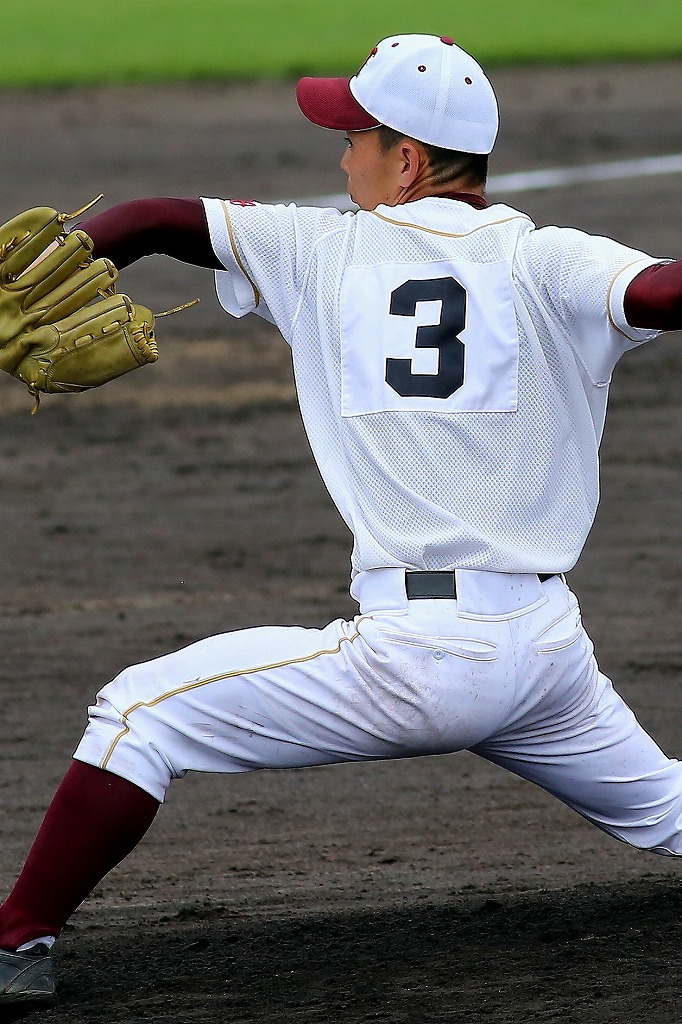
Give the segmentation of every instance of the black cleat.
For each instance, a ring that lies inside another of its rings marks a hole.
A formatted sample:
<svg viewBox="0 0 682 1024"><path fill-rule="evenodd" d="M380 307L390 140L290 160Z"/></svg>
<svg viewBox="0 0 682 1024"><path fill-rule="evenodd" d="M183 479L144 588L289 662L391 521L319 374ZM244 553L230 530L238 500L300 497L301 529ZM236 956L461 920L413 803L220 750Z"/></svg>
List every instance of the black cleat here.
<svg viewBox="0 0 682 1024"><path fill-rule="evenodd" d="M39 943L28 951L22 952L14 952L0 949L0 1020L10 1019L15 1020L16 1015L6 1019L5 1010L26 1011L56 1005L56 990L49 947Z"/></svg>

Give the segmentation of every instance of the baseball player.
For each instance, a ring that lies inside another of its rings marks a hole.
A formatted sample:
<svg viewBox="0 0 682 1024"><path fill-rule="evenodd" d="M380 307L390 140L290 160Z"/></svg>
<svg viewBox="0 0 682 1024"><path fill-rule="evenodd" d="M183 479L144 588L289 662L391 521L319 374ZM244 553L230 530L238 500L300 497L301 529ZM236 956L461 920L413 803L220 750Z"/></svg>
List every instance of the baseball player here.
<svg viewBox="0 0 682 1024"><path fill-rule="evenodd" d="M84 734L13 890L0 909L0 1004L32 1006L54 1001L50 948L67 920L107 872L131 851L147 831L171 781L191 770L231 773L470 750L544 788L618 841L662 855L682 855L682 764L664 754L599 670L564 573L577 562L598 502L598 452L612 370L623 353L682 323L682 265L571 229L535 226L523 212L485 202L486 165L499 128L495 92L478 63L445 36L405 35L383 39L351 80L304 78L297 85L298 104L311 122L346 134L342 166L357 213L212 198L140 200L115 207L81 224L99 256L121 267L155 251L214 269L219 301L233 317L253 313L273 321L291 348L303 420L320 473L353 538L351 593L360 607L356 618L319 628L263 627L215 636L122 672L98 693Z"/></svg>

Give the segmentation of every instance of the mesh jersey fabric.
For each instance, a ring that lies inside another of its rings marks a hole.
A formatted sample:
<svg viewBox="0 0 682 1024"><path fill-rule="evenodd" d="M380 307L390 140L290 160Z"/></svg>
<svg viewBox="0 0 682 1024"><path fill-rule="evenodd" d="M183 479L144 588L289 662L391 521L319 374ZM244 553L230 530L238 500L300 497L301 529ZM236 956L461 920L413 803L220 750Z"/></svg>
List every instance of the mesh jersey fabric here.
<svg viewBox="0 0 682 1024"><path fill-rule="evenodd" d="M565 572L575 564L593 522L599 498L598 455L612 370L622 353L660 333L629 327L622 305L627 284L646 266L663 261L609 239L566 228L536 227L526 215L499 203L481 211L455 200L431 197L397 207L343 214L336 210L203 199L213 246L226 271L216 271L217 294L225 310L238 317L254 311L275 323L292 349L297 392L306 432L324 482L354 538L352 572L388 566L422 569L475 568L503 572Z"/></svg>

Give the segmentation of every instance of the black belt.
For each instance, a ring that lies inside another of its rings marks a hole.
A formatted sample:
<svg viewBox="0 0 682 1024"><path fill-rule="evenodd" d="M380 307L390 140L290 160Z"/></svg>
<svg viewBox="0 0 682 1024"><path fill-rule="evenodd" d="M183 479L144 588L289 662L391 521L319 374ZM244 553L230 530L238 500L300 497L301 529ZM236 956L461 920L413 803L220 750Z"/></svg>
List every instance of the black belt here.
<svg viewBox="0 0 682 1024"><path fill-rule="evenodd" d="M455 571L416 571L406 570L405 575L405 585L407 598L412 600L419 599L456 599L456 576ZM538 579L542 583L558 574L538 574Z"/></svg>

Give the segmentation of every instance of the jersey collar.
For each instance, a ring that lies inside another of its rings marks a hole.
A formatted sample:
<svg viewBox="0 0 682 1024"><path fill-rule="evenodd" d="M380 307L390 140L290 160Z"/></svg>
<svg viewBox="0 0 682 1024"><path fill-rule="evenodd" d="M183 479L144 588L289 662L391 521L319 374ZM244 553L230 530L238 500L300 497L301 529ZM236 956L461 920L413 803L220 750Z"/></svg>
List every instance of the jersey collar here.
<svg viewBox="0 0 682 1024"><path fill-rule="evenodd" d="M486 209L488 205L487 201L484 196L477 194L465 192L444 192L432 197L435 198L443 198L450 199L466 203L477 209Z"/></svg>

